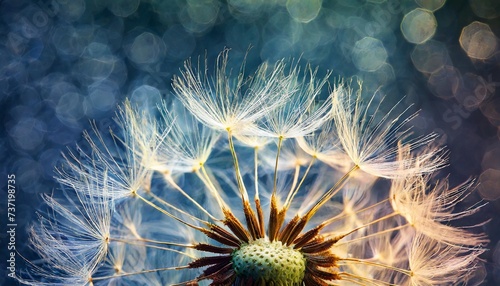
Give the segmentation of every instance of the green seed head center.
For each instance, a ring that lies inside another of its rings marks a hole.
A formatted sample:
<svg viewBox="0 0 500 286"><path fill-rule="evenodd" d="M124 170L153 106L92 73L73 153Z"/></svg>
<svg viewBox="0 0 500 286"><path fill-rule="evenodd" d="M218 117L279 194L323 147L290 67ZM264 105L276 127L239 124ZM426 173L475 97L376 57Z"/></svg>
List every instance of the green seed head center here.
<svg viewBox="0 0 500 286"><path fill-rule="evenodd" d="M239 278L244 280L250 278L254 281L260 281L269 283L273 282L275 283L280 282L285 285L293 285L301 283L303 280L306 268L306 259L301 252L290 247L284 245L279 241L270 242L266 239L258 239L247 244L244 244L232 253L232 258L233 268Z"/></svg>

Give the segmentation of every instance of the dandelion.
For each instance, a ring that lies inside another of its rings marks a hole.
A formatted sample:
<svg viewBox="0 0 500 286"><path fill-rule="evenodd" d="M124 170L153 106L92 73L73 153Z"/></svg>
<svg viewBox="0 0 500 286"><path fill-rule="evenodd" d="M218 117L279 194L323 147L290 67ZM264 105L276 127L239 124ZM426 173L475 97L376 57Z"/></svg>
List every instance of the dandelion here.
<svg viewBox="0 0 500 286"><path fill-rule="evenodd" d="M369 103L365 106L348 86L341 82L333 86L333 92L324 94L328 76L318 79L317 71L307 66L303 74L297 64L285 73L286 60L273 65L264 63L249 78L240 73L234 80L227 70L228 52L224 51L218 58L215 75L211 77L204 71L193 69L188 60L181 77L174 77L173 86L182 107L176 102L158 105L160 118L139 112L127 102L119 116L121 131L113 131L108 141L102 134L88 141L92 152L78 156L71 154L59 177L62 184L73 189L82 205L71 203L68 209L51 200L46 201L55 212L68 215L61 229L58 216L42 223L41 232L34 232L32 241L45 262L42 266L33 263L32 278L20 280L29 284L92 285L435 285L457 281L467 282L487 239L472 226L458 227L449 224L480 211L481 203L462 211L454 209L471 191L472 183L467 182L454 188L442 181L433 181L430 174L442 167L445 161L441 147L432 146L433 136L412 139L405 131L410 119L397 120L404 115L368 116ZM83 243L82 238L88 238L90 247Z"/></svg>

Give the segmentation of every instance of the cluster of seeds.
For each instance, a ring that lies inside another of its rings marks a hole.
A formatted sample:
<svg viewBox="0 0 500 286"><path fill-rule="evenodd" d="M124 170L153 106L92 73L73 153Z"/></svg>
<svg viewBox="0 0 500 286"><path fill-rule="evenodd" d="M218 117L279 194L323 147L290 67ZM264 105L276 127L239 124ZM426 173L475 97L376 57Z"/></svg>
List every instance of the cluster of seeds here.
<svg viewBox="0 0 500 286"><path fill-rule="evenodd" d="M267 283L275 283L280 282L289 285L293 285L298 284L303 281L306 265L306 259L301 252L283 244L279 241L270 242L266 239L258 239L249 244L242 245L238 250L234 251L232 257L233 268L239 277L251 278L255 280L259 279Z"/></svg>

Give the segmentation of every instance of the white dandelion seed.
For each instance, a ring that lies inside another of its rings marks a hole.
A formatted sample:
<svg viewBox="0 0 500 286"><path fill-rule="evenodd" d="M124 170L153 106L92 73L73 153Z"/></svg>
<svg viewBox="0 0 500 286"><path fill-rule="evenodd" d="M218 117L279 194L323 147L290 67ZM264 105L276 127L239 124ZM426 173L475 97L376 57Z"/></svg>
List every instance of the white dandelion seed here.
<svg viewBox="0 0 500 286"><path fill-rule="evenodd" d="M202 125L181 106L177 102L175 102L167 107L165 103L160 108L164 122L167 127L163 128L166 132L158 135L160 142L156 152L157 160L160 166L167 166L167 170L159 170L164 172L179 173L193 172L198 170L207 160L215 144L219 137L220 133Z"/></svg>
<svg viewBox="0 0 500 286"><path fill-rule="evenodd" d="M298 145L308 154L327 164L331 165L332 167L346 170L352 166L350 159L343 151L335 130L335 123L330 119L323 123L319 129L312 133L304 136L298 137L297 140Z"/></svg>
<svg viewBox="0 0 500 286"><path fill-rule="evenodd" d="M38 281L23 280L24 283L35 285L92 285L92 276L108 253L111 227L111 220L113 209L113 203L106 197L107 187L105 181L100 183L87 180L86 176L80 176L81 182L78 189L74 190L75 199L66 194L65 198L68 202L62 203L50 196L44 196L45 201L51 212L50 216L40 218L40 225L31 229L30 235L31 246L37 251L43 260L43 266L33 264L32 272L44 278L44 282ZM95 196L95 189L99 189L105 194L102 196Z"/></svg>
<svg viewBox="0 0 500 286"><path fill-rule="evenodd" d="M455 205L461 201L468 193L473 182L466 182L452 189L448 189L448 185L446 182L440 183L430 191L427 187L428 177L418 177L406 178L394 181L391 190L390 199L393 209L407 220L409 224L422 233L438 241L445 243L462 246L467 245L474 246L484 244L488 241L484 235L472 233L465 228L460 228L447 225L452 221L468 216L480 210L481 205L477 205L469 209L458 212L453 212Z"/></svg>
<svg viewBox="0 0 500 286"><path fill-rule="evenodd" d="M157 157L156 153L160 142L158 137L158 133L166 134L170 130L170 126L165 124L160 126L155 119L153 114L148 114L149 110L144 111L135 106L127 99L122 108L119 108L116 121L123 131L124 139L121 140L131 154L131 156L135 156L137 162L147 170L154 170L160 163L157 162Z"/></svg>
<svg viewBox="0 0 500 286"><path fill-rule="evenodd" d="M285 141L280 148L280 154L278 164L278 170L281 171L290 170L294 170L300 167L305 167L314 159L310 155L305 152L298 146L297 141L293 140L294 141ZM266 168L271 171L275 168L276 159L275 156L277 150L275 147L272 147L261 150L260 154L262 167Z"/></svg>
<svg viewBox="0 0 500 286"><path fill-rule="evenodd" d="M411 176L398 178L393 180L389 195L389 199L394 210L406 219L408 223L414 227L420 232L438 241L456 245L467 245L474 246L484 244L488 241L485 236L481 234L475 234L466 230L466 228L453 227L446 224L468 216L479 211L482 206L481 204L477 204L463 211L454 212L455 205L463 200L469 193L474 181L467 181L455 187L450 189L446 180L437 183L433 188L429 188L429 176L415 175ZM400 146L400 158L411 157L408 146ZM414 161L418 162L418 155Z"/></svg>
<svg viewBox="0 0 500 286"><path fill-rule="evenodd" d="M187 61L182 72L182 77L174 77L172 85L176 94L181 101L199 121L216 130L226 131L230 130L233 134L240 133L250 127L271 110L284 103L289 95L283 92L281 81L285 79L283 75L284 63L280 62L271 67L266 63L262 64L252 76L246 78L243 72L238 75L236 79L231 79L231 72L227 71L228 59L228 50L224 50L218 57L215 75L212 79L207 73L206 62L204 71L200 66L193 70L191 62Z"/></svg>
<svg viewBox="0 0 500 286"><path fill-rule="evenodd" d="M439 285L467 283L471 273L475 270L475 266L479 255L484 252L484 249L473 249L443 244L424 235L418 234L413 239L408 255L409 259L409 267L411 271L408 281L408 285L415 286Z"/></svg>
<svg viewBox="0 0 500 286"><path fill-rule="evenodd" d="M119 276L124 274L139 271L145 268L145 263L147 260L146 246L125 244L124 242L114 242L110 245L109 254L99 270L99 275L108 275L110 276L117 275L117 279L110 278L109 285L121 285L124 281L123 277ZM132 281L129 282L137 282L138 277L134 276L126 277Z"/></svg>
<svg viewBox="0 0 500 286"><path fill-rule="evenodd" d="M156 125L147 115L138 113L127 101L124 107L118 115L117 121L123 129L122 137L112 132L111 139L103 137L94 125L93 134L85 131L84 136L91 150L85 152L81 147L77 147L76 152L69 151L69 155L65 155L65 166L58 170L59 176L57 181L74 189L82 188L80 176L85 176L87 180L98 184L105 182L108 189L106 195L115 199L131 196L140 191L149 191L152 172L151 166L155 164L154 154L156 146L154 129ZM97 187L92 194L99 197L105 194ZM144 128L139 127L144 124Z"/></svg>
<svg viewBox="0 0 500 286"><path fill-rule="evenodd" d="M262 149L264 148L273 141L273 138L267 137L247 135L235 134L235 138L239 141L238 142L244 146L250 147L256 149Z"/></svg>
<svg viewBox="0 0 500 286"><path fill-rule="evenodd" d="M357 167L368 173L381 177L392 178L418 173L432 173L443 166L431 160L424 160L428 164L422 164L417 168L410 168L415 166L414 162L408 158L403 161L397 161L398 149L397 142L407 137L410 131L404 126L412 120L417 114L410 115L400 121L400 119L406 112L394 116L395 106L378 120L376 116L383 101L370 114L369 109L373 107L374 96L366 104L361 101L361 87L356 90L348 84L341 82L334 90L335 96L332 111L338 137L343 149ZM429 144L437 137L432 134L410 140L405 143L412 151ZM425 158L439 157L441 149L437 148L422 154ZM401 165L406 166L401 169Z"/></svg>
<svg viewBox="0 0 500 286"><path fill-rule="evenodd" d="M308 64L302 73L298 63L290 67L291 71L280 80L282 87L281 93L289 96L286 102L272 109L261 118L253 128L247 128L248 132L258 136L265 136L277 138L281 140L303 136L311 133L318 129L325 122L331 118L330 112L333 94L331 94L321 102L319 100L324 86L327 82L330 72L322 79L317 80L317 69L313 70Z"/></svg>

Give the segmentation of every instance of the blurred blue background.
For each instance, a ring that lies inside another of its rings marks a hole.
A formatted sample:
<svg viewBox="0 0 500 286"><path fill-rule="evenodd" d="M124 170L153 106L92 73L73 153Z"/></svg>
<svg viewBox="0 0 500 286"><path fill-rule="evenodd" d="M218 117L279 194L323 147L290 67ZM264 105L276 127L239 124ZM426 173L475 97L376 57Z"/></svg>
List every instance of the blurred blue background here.
<svg viewBox="0 0 500 286"><path fill-rule="evenodd" d="M491 237L490 250L483 256L487 279L484 285L500 285L500 75L500 0L287 0L168 0L64 0L42 1L5 0L0 3L0 181L2 198L0 202L1 232L0 285L17 285L3 274L7 257L6 208L7 174L16 174L16 245L19 252L30 259L26 231L28 225L36 220L36 212L41 206L41 194L58 190L53 178L55 166L61 163L61 151L82 141L82 131L95 121L99 129L104 131L114 127L113 117L117 107L126 97L145 109L154 108L161 98L171 98L171 77L178 73L186 58L207 57L209 65L224 48L231 49L230 55L236 71L247 53L247 66L249 70L266 60L273 61L285 58L298 58L320 68L321 73L331 69L335 77L354 77L364 80L364 93L371 94L378 90L387 95L386 104L390 106L400 100L420 111L420 116L413 122L415 134L435 132L441 135L439 141L450 149L450 166L443 171L454 185L474 176L481 185L468 199L475 202L480 198L491 202L478 214L479 220L492 219L482 228ZM22 269L22 258L17 256L18 269Z"/></svg>

